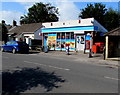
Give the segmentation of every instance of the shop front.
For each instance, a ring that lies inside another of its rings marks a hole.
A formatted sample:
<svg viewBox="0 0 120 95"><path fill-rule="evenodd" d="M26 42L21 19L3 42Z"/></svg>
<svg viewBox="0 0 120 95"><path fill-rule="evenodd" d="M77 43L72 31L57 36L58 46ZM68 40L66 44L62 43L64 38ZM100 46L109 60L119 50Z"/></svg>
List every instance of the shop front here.
<svg viewBox="0 0 120 95"><path fill-rule="evenodd" d="M90 24L88 24L92 22L91 21L85 25L85 21L83 24L81 19L81 23L80 23L76 21L78 20L74 21L67 23L69 22L64 23L64 25L61 25L61 22L52 22L52 24L50 23L43 23L44 28L42 28L43 40L43 46L48 46L49 48L49 50L59 50L63 51L66 50L66 47L69 46L69 50L72 51L76 51L89 52L92 47L92 45L93 45L95 41L94 38L97 33L97 32L101 32L97 29L100 29L99 26L96 26L92 24L94 23ZM87 20L92 20L90 19L89 19Z"/></svg>
<svg viewBox="0 0 120 95"><path fill-rule="evenodd" d="M88 30L82 31L84 30L78 30L76 34L76 30L57 32L61 30L59 29L63 29L61 28L59 28L58 31L53 32L53 31L47 29L47 31L51 31L46 33L46 31L45 33L46 29L41 30L43 31L43 40L44 38L43 43L44 43L43 46L48 46L50 50L62 50L60 51L66 50L66 46L69 46L69 50L72 51L79 51L77 52L82 51L84 52L85 50L86 52L90 50L90 46L91 38L91 36L92 38L91 33L95 31L94 30L90 31L92 30ZM79 28L78 29L86 28L84 27L75 27L75 29ZM90 27L94 29L94 26L91 27L90 25ZM68 30L68 28L64 28L64 29ZM88 28L87 26L86 29ZM53 28L52 30L54 30Z"/></svg>

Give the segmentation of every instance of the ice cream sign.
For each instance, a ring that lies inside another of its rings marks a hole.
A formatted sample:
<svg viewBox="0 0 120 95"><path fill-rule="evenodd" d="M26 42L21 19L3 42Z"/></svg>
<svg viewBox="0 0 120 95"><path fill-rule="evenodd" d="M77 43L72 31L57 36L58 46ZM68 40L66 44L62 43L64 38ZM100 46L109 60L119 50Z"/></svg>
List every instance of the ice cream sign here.
<svg viewBox="0 0 120 95"><path fill-rule="evenodd" d="M56 43L56 36L58 35L54 34L48 34L47 44L51 49L55 47Z"/></svg>

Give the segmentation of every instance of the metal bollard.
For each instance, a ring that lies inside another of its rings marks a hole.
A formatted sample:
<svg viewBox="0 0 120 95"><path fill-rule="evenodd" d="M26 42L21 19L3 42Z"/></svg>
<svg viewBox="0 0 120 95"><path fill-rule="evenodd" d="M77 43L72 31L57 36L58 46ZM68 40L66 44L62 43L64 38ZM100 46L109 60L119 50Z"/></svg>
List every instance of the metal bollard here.
<svg viewBox="0 0 120 95"><path fill-rule="evenodd" d="M90 48L89 57L90 58L92 58L92 53Z"/></svg>

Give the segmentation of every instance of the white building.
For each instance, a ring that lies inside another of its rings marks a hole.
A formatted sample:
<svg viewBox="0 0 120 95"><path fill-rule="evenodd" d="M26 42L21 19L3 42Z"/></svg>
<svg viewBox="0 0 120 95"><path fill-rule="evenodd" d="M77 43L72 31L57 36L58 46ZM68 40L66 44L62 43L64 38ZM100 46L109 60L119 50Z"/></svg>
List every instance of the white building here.
<svg viewBox="0 0 120 95"><path fill-rule="evenodd" d="M43 28L42 29L43 37L43 41L42 45L45 46L49 46L49 47L52 51L53 49L58 50L65 50L66 46L69 45L71 51L89 51L92 47L92 45L96 42L102 42L102 38L104 33L108 32L102 25L93 18L86 18L88 19L73 20L60 22L56 22L42 23Z"/></svg>

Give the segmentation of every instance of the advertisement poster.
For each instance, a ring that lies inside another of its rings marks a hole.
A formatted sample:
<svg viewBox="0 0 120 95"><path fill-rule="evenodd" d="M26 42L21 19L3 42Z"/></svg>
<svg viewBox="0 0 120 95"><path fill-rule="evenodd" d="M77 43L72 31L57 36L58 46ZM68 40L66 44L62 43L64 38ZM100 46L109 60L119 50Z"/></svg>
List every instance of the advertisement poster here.
<svg viewBox="0 0 120 95"><path fill-rule="evenodd" d="M66 40L65 39L61 39L61 49L64 50L66 49Z"/></svg>
<svg viewBox="0 0 120 95"><path fill-rule="evenodd" d="M75 50L75 39L66 39L66 45L69 45L70 50L73 51Z"/></svg>
<svg viewBox="0 0 120 95"><path fill-rule="evenodd" d="M65 50L66 48L66 40L64 39L57 39L56 51L57 50Z"/></svg>
<svg viewBox="0 0 120 95"><path fill-rule="evenodd" d="M48 34L47 45L49 46L50 50L51 50L55 49L56 43L56 36L58 35L54 34Z"/></svg>
<svg viewBox="0 0 120 95"><path fill-rule="evenodd" d="M89 50L90 48L90 40L86 40L86 50Z"/></svg>
<svg viewBox="0 0 120 95"><path fill-rule="evenodd" d="M60 50L61 48L61 40L59 39L55 40L57 41L56 48L56 50Z"/></svg>
<svg viewBox="0 0 120 95"><path fill-rule="evenodd" d="M90 42L91 38L90 35L86 35L86 50L90 50Z"/></svg>

